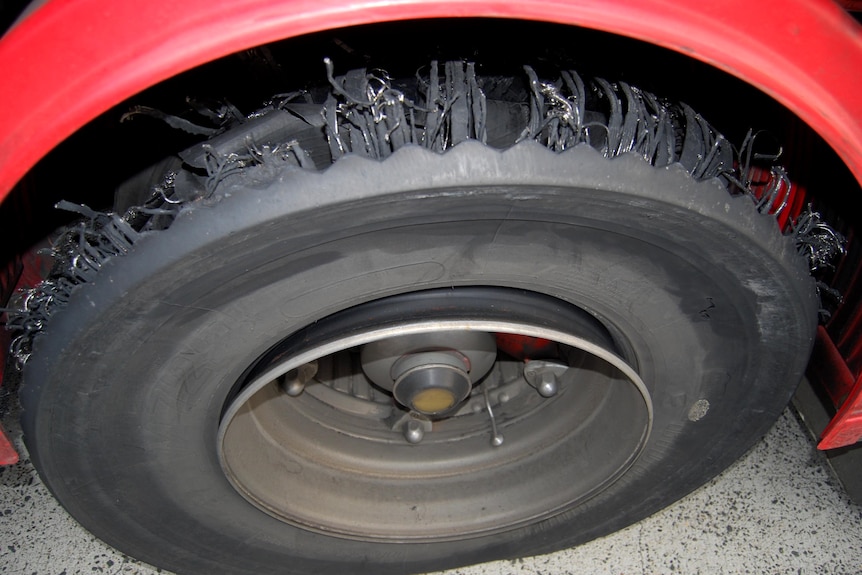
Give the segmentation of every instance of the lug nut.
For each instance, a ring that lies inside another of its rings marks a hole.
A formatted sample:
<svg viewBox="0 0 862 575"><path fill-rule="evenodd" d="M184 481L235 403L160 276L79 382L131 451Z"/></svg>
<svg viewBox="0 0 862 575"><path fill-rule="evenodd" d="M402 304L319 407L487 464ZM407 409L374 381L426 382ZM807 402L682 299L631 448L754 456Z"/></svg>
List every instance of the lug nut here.
<svg viewBox="0 0 862 575"><path fill-rule="evenodd" d="M558 390L558 381L556 376L552 371L547 371L541 374L541 380L537 387L539 394L547 398L554 396Z"/></svg>
<svg viewBox="0 0 862 575"><path fill-rule="evenodd" d="M535 388L542 397L549 398L555 396L559 391L559 379L569 368L566 364L551 361L535 360L530 362L524 369L524 377L529 385Z"/></svg>
<svg viewBox="0 0 862 575"><path fill-rule="evenodd" d="M417 444L421 442L425 434L424 426L416 420L410 419L405 424L403 428L404 437L410 444Z"/></svg>

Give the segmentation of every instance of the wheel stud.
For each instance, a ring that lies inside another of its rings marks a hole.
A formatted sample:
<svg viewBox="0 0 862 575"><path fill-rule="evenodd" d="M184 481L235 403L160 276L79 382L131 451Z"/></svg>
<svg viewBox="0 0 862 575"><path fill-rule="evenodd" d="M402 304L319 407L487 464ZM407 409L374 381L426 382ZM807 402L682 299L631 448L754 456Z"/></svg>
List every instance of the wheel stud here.
<svg viewBox="0 0 862 575"><path fill-rule="evenodd" d="M314 377L317 373L318 369L318 362L314 360L286 373L280 383L281 387L288 396L295 397L299 396L304 390L306 386Z"/></svg>
<svg viewBox="0 0 862 575"><path fill-rule="evenodd" d="M556 395L558 388L558 383L556 375L552 372L549 371L542 373L541 380L537 387L537 389L542 396L548 398Z"/></svg>
<svg viewBox="0 0 862 575"><path fill-rule="evenodd" d="M421 442L425 435L424 426L418 421L411 418L405 424L403 428L404 436L408 443L417 444Z"/></svg>
<svg viewBox="0 0 862 575"><path fill-rule="evenodd" d="M566 365L556 362L537 360L528 362L524 370L524 376L527 382L538 391L541 396L547 398L555 396L559 390L559 378L569 369Z"/></svg>

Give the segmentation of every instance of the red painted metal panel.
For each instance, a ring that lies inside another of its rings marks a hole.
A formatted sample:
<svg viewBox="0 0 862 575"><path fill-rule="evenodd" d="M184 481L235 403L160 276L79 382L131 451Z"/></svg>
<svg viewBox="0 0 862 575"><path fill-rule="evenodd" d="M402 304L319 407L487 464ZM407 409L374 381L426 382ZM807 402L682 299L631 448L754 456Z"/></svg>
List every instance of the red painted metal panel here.
<svg viewBox="0 0 862 575"><path fill-rule="evenodd" d="M6 78L6 88L0 92L0 194L4 194L46 152L99 113L160 80L220 56L255 45L305 33L349 25L414 18L480 16L544 20L601 29L659 44L715 65L763 89L799 115L831 144L862 183L862 96L855 71L862 70L862 36L859 25L832 0L719 0L710 2L666 0L198 0L137 2L130 0L48 1L0 40L0 66Z"/></svg>
<svg viewBox="0 0 862 575"><path fill-rule="evenodd" d="M842 296L843 302L820 331L809 371L809 377L815 385L826 392L836 409L836 414L821 435L819 449L830 449L851 445L862 439L862 241L851 229L847 235L849 250L839 262L830 284Z"/></svg>
<svg viewBox="0 0 862 575"><path fill-rule="evenodd" d="M773 214L782 206L780 213L777 217L778 223L782 230L788 230L804 208L807 195L806 190L796 183L789 180L779 181L775 197L771 204L775 208L767 212ZM752 166L748 172L747 180L751 181L752 191L756 198L761 199L769 190L769 185L773 180L769 170Z"/></svg>
<svg viewBox="0 0 862 575"><path fill-rule="evenodd" d="M811 362L816 371L812 372L811 377L820 389L824 390L833 404L840 407L850 396L856 382L853 374L847 366L840 352L825 329L822 325L818 330Z"/></svg>
<svg viewBox="0 0 862 575"><path fill-rule="evenodd" d="M541 338L512 334L496 333L496 342L498 349L521 361L528 361L534 359L556 358L557 353L557 346L554 342Z"/></svg>
<svg viewBox="0 0 862 575"><path fill-rule="evenodd" d="M4 429L0 426L0 466L7 465L11 465L17 463L19 460L19 455Z"/></svg>
<svg viewBox="0 0 862 575"><path fill-rule="evenodd" d="M818 449L825 450L851 445L862 439L862 374L855 377L844 361L838 349L834 345L825 330L821 326L812 360L817 363L814 382L826 390L835 405L841 407L821 434Z"/></svg>
<svg viewBox="0 0 862 575"><path fill-rule="evenodd" d="M825 450L843 447L855 444L862 438L862 375L856 381L853 392L848 398L823 432L818 445L818 449Z"/></svg>

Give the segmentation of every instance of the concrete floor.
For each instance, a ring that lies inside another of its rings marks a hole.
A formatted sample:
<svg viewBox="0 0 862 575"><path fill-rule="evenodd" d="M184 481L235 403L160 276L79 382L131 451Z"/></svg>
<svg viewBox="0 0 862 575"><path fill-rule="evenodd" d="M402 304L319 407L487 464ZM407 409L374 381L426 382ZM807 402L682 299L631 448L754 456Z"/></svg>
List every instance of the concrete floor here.
<svg viewBox="0 0 862 575"><path fill-rule="evenodd" d="M512 562L499 562L449 571L444 575L637 575L668 574L847 575L862 574L862 506L851 503L792 409L788 408L769 434L744 457L721 476L669 508L625 530L571 550ZM77 525L48 494L25 455L21 464L0 469L0 572L9 575L48 575L107 574L150 575L164 572L135 561L102 544ZM15 443L23 451L19 429L11 429ZM7 417L4 423L10 428L14 422Z"/></svg>

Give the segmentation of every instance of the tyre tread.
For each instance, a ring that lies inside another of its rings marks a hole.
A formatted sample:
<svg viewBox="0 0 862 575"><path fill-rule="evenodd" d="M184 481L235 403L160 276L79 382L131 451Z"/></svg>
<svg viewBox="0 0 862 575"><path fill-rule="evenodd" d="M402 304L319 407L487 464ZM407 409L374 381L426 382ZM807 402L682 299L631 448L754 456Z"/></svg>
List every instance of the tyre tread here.
<svg viewBox="0 0 862 575"><path fill-rule="evenodd" d="M146 191L147 200L122 212L100 211L62 201L57 207L79 213L83 219L59 231L51 253L55 262L51 273L36 287L21 291L8 314L7 328L13 332L9 351L20 369L31 355L33 343L57 311L65 306L76 287L92 281L108 260L126 255L144 234L169 227L184 208L212 202L225 182L262 166L277 171L288 169L318 170L321 162L306 150L308 127L328 144L331 165L350 155L383 161L399 149L415 144L440 154L467 140L487 143L489 127L501 116L485 95L498 92L496 85L512 85L512 78L482 78L471 61L431 62L424 77L421 69L415 81L398 83L379 70L356 69L336 76L332 61L325 60L329 91L319 110L324 122L306 120L292 112L293 122L302 127L306 142L290 139L273 144L255 145L251 137L242 137L245 123L234 124L232 142L241 142L244 148L229 153L203 142L196 153L182 152L181 157L205 157L205 176L192 169L168 172L161 183ZM774 165L760 195L748 178L754 140L750 133L739 150L688 105L671 102L622 82L614 84L600 78L585 81L574 70L562 70L554 81L540 79L534 68L525 65L523 81L526 95L524 125L510 126L510 145L530 139L557 153L581 145L589 145L608 158L634 154L657 169L678 164L697 181L718 179L731 196L749 196L753 210L780 220L788 204L775 200L787 178L785 169ZM813 273L844 251L844 238L808 206L786 230L775 229L790 236ZM295 94L248 116L256 119L274 111L290 111ZM511 114L502 121L512 124ZM520 91L508 88L509 96Z"/></svg>

